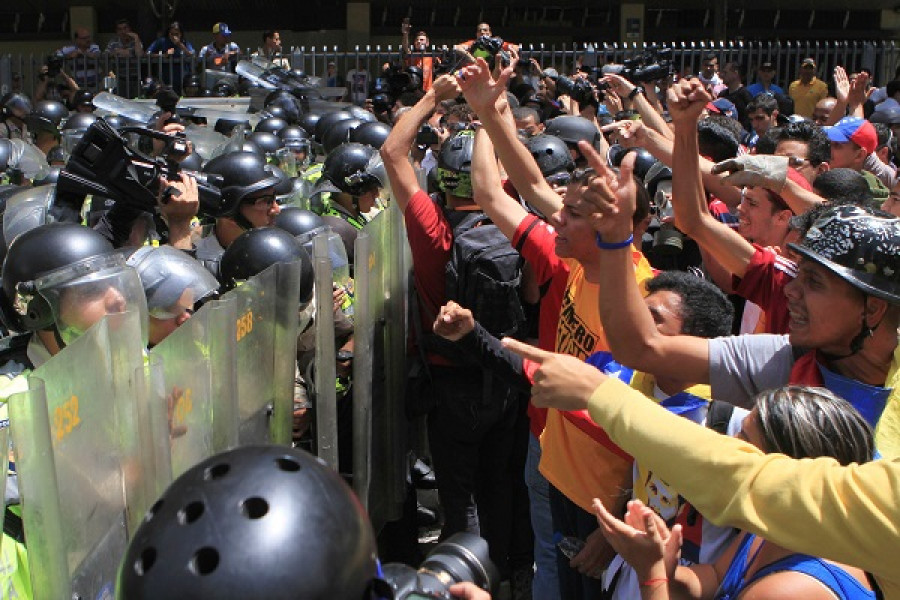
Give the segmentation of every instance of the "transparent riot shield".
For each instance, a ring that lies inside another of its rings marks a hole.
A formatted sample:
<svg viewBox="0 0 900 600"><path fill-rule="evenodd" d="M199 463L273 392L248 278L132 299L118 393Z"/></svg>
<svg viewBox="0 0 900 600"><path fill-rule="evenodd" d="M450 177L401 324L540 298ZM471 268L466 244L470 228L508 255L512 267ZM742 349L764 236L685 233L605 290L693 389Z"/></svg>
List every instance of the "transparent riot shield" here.
<svg viewBox="0 0 900 600"><path fill-rule="evenodd" d="M201 309L153 349L151 365L159 365L163 372L163 401L166 407L168 427L167 436L170 446L172 478L177 477L191 466L214 454L212 387L210 363L211 356L209 340L211 311Z"/></svg>
<svg viewBox="0 0 900 600"><path fill-rule="evenodd" d="M142 361L140 327L136 313L123 313L106 317L29 376L29 391L10 398L12 434L14 438L33 583L36 598L82 597L87 598L112 597L118 562L126 547L129 524L133 527L146 508L142 490L146 485L137 427L138 403L144 400L142 381L135 381ZM45 445L36 448L34 439Z"/></svg>
<svg viewBox="0 0 900 600"><path fill-rule="evenodd" d="M271 425L271 442L279 444L289 445L292 439L291 435L293 422L293 405L297 348L297 338L301 327L300 295L302 262L296 261L291 263L280 263L275 265L277 289L275 312L275 339L273 375L273 409Z"/></svg>
<svg viewBox="0 0 900 600"><path fill-rule="evenodd" d="M403 392L405 381L406 325L406 282L410 262L401 213L393 205L368 222L364 230L365 235L358 237L355 251L356 307L354 334L354 487L366 505L376 531L388 521L399 519L405 497L407 438L408 423L403 406Z"/></svg>
<svg viewBox="0 0 900 600"><path fill-rule="evenodd" d="M236 359L237 299L233 296L227 296L220 300L207 303L199 312L208 311L209 330L211 391L213 402L213 445L216 454L236 447L239 442L239 425L237 397L237 381L238 371Z"/></svg>
<svg viewBox="0 0 900 600"><path fill-rule="evenodd" d="M2 449L2 454L0 454L0 476L2 476L2 480L0 480L0 496L5 497L7 479L5 475L8 471L9 445L9 430L8 425L0 426L0 449ZM0 515L0 528L3 524L3 515Z"/></svg>
<svg viewBox="0 0 900 600"><path fill-rule="evenodd" d="M275 316L277 301L277 271L273 266L226 293L225 298L234 298L236 314L234 338L237 392L238 445L268 443L270 439L270 417L274 407L274 355L276 332Z"/></svg>
<svg viewBox="0 0 900 600"><path fill-rule="evenodd" d="M315 367L313 387L315 391L314 400L316 441L315 454L337 470L338 466L338 459L336 379L336 357L333 302L334 260L328 232L323 232L313 237L312 254L315 277L315 291L316 313L315 320L316 342L314 363Z"/></svg>

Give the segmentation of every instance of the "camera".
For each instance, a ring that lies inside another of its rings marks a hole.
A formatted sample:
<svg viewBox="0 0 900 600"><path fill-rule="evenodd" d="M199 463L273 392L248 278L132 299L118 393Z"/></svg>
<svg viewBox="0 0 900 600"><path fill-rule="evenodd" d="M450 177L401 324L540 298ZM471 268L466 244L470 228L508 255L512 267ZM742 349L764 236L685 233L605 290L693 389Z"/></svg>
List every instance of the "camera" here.
<svg viewBox="0 0 900 600"><path fill-rule="evenodd" d="M672 51L669 47L660 49L653 47L625 61L620 65L609 65L603 69L605 73L619 74L633 83L639 83L655 81L666 78L673 73Z"/></svg>
<svg viewBox="0 0 900 600"><path fill-rule="evenodd" d="M473 534L462 532L453 535L433 549L417 570L402 563L393 563L383 566L383 579L377 583L385 585L386 589L375 589L380 597L396 600L453 599L448 590L451 585L462 582L471 582L493 594L499 581L499 573L489 557L487 541Z"/></svg>
<svg viewBox="0 0 900 600"><path fill-rule="evenodd" d="M64 65L64 60L62 57L54 55L49 55L46 62L47 70L47 76L51 78L55 77L60 74Z"/></svg>
<svg viewBox="0 0 900 600"><path fill-rule="evenodd" d="M100 119L91 125L74 148L66 167L60 172L57 184L57 200L72 203L80 207L85 195L90 194L109 198L132 206L139 210L151 212L156 209L161 176L171 181L179 178L184 172L197 180L200 205L198 214L214 218L226 215L229 208L219 189L222 183L221 176L183 170L172 158L151 157L131 148L122 136L105 121ZM171 135L138 127L125 127L120 131L125 134L135 134L141 138L155 138L166 142L164 153L183 154L188 150L183 135Z"/></svg>
<svg viewBox="0 0 900 600"><path fill-rule="evenodd" d="M378 90L385 91L395 98L409 91L415 91L421 89L423 81L421 70L417 67L403 67L396 65L390 65L383 73L383 78L386 85L386 90Z"/></svg>
<svg viewBox="0 0 900 600"><path fill-rule="evenodd" d="M421 126L421 127L417 133L415 140L416 145L422 147L440 144L440 140L436 130L430 124L426 123Z"/></svg>
<svg viewBox="0 0 900 600"><path fill-rule="evenodd" d="M559 94L567 95L577 102L582 106L595 103L595 86L587 79L582 78L574 79L564 76L559 76L556 80L556 89Z"/></svg>
<svg viewBox="0 0 900 600"><path fill-rule="evenodd" d="M504 41L501 37L479 36L470 47L469 51L472 56L484 58L492 66L494 58L499 53L503 66L509 65L510 61L509 54L503 50Z"/></svg>

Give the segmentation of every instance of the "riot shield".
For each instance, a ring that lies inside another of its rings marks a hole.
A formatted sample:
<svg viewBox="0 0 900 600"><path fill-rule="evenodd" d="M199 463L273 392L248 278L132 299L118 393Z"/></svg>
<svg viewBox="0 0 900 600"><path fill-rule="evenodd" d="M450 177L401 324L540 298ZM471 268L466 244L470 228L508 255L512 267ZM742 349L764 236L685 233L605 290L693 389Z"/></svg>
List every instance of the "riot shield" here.
<svg viewBox="0 0 900 600"><path fill-rule="evenodd" d="M136 425L136 397L141 398L143 382L134 381L141 360L140 329L136 313L125 313L107 316L29 376L29 392L13 396L10 401L12 431L16 447L32 578L37 598L83 597L88 598L111 597L119 562L127 544L129 514L146 509L140 486L145 485Z"/></svg>
<svg viewBox="0 0 900 600"><path fill-rule="evenodd" d="M275 347L273 353L273 411L271 425L271 442L279 444L289 445L291 440L297 345L301 316L299 303L302 267L300 260L290 263L280 263L275 265L277 290L275 312Z"/></svg>
<svg viewBox="0 0 900 600"><path fill-rule="evenodd" d="M5 474L8 472L9 444L9 431L8 424L0 426L0 449L4 449L0 457L0 468L2 468L1 474ZM5 497L7 479L4 475L0 484L0 496ZM0 515L0 528L3 524L3 515Z"/></svg>
<svg viewBox="0 0 900 600"><path fill-rule="evenodd" d="M399 518L406 491L406 462L408 422L403 407L403 388L405 384L406 324L406 282L410 262L401 212L391 205L371 220L364 229L365 235L357 238L355 252L356 300L354 336L354 487L366 505L376 531L388 521Z"/></svg>
<svg viewBox="0 0 900 600"><path fill-rule="evenodd" d="M170 444L171 466L173 479L193 465L214 454L212 388L210 363L209 322L211 311L201 309L153 349L151 353L152 365L161 367L164 375L163 400L167 409L168 430L167 435Z"/></svg>
<svg viewBox="0 0 900 600"><path fill-rule="evenodd" d="M235 349L237 389L238 445L268 443L270 439L270 416L274 408L274 354L276 334L275 316L277 301L277 271L273 266L251 278L226 294L225 298L234 298L236 312L234 341Z"/></svg>
<svg viewBox="0 0 900 600"><path fill-rule="evenodd" d="M323 232L313 237L312 254L315 279L315 299L316 304L315 329L316 333L314 390L315 425L316 439L315 454L337 471L338 465L337 415L336 394L336 353L332 291L334 273L333 266L332 248L329 242L330 234Z"/></svg>
<svg viewBox="0 0 900 600"><path fill-rule="evenodd" d="M215 454L238 446L239 434L239 425L237 401L237 385L236 338L237 304L235 296L228 296L218 301L208 302L199 312L208 311L210 359L211 392L213 401L213 445Z"/></svg>

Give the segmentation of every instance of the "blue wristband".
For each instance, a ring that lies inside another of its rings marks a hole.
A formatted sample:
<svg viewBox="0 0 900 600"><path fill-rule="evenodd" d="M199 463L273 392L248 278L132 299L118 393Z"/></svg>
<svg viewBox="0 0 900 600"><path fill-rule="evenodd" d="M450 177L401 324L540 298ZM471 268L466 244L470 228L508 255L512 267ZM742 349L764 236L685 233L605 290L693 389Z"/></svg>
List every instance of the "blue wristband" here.
<svg viewBox="0 0 900 600"><path fill-rule="evenodd" d="M633 233L628 236L628 238L621 242L611 243L607 243L602 240L600 233L596 233L596 244L598 248L605 250L614 250L624 248L630 246L633 242L634 238Z"/></svg>

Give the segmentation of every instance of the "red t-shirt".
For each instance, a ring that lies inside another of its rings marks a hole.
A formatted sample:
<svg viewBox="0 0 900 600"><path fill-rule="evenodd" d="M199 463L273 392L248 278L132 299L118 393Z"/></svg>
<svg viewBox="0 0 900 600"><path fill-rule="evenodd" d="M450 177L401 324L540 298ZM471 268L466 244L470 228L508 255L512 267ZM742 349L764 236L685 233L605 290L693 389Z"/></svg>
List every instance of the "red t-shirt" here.
<svg viewBox="0 0 900 600"><path fill-rule="evenodd" d="M538 327L538 344L540 348L555 352L558 325L562 303L569 275L569 266L555 254L555 242L556 234L552 227L534 215L530 214L524 218L515 231L512 242L514 247L531 266L542 293L540 304L540 315ZM529 402L528 409L531 432L538 438L546 424L546 409L536 407Z"/></svg>
<svg viewBox="0 0 900 600"><path fill-rule="evenodd" d="M754 244L755 252L748 265L743 278L733 277L733 288L736 294L758 305L765 313L765 333L780 334L789 333L789 318L784 287L796 277L797 268L795 263L777 254L774 250Z"/></svg>

